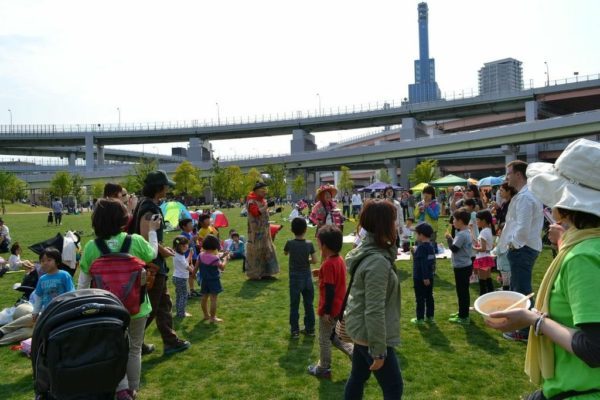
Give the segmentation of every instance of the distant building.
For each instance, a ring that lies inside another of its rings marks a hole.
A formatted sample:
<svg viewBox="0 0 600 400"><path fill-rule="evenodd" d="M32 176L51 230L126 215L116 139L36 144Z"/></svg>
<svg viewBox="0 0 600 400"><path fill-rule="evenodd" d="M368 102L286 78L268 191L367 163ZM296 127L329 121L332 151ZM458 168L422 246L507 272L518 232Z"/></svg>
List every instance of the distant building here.
<svg viewBox="0 0 600 400"><path fill-rule="evenodd" d="M428 30L428 7L426 2L418 3L419 44L419 59L414 61L415 80L415 84L409 84L409 103L418 103L439 100L441 96L440 90L435 79L435 60L429 57Z"/></svg>
<svg viewBox="0 0 600 400"><path fill-rule="evenodd" d="M522 62L512 58L506 58L504 59L485 63L483 67L479 70L479 95L504 93L523 90Z"/></svg>

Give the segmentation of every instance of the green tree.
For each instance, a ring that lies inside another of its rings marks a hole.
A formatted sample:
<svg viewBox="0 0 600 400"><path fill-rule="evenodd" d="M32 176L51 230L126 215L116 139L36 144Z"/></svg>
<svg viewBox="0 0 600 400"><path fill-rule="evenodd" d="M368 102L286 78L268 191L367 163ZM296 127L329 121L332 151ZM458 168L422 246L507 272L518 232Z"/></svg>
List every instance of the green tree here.
<svg viewBox="0 0 600 400"><path fill-rule="evenodd" d="M14 174L6 171L0 171L0 205L4 211L5 207L4 200L8 200L11 196L12 189L15 185L17 179Z"/></svg>
<svg viewBox="0 0 600 400"><path fill-rule="evenodd" d="M269 176L266 183L269 185L269 195L275 197L286 198L286 185L285 176L286 172L285 165L280 164L278 165L270 165L266 167L266 172Z"/></svg>
<svg viewBox="0 0 600 400"><path fill-rule="evenodd" d="M73 179L70 173L66 171L60 171L55 174L50 183L50 187L52 195L61 198L61 199L68 195L72 192L73 186Z"/></svg>
<svg viewBox="0 0 600 400"><path fill-rule="evenodd" d="M350 170L351 169L346 166L341 166L340 171L341 169L340 179L338 184L340 192L350 192L352 191L354 187L354 183L352 179L351 180Z"/></svg>
<svg viewBox="0 0 600 400"><path fill-rule="evenodd" d="M157 170L159 165L157 159L147 158L141 158L139 163L135 164L129 174L125 178L123 186L127 189L129 193L140 193L144 185L144 181L149 173L153 171Z"/></svg>
<svg viewBox="0 0 600 400"><path fill-rule="evenodd" d="M436 179L440 176L440 173L438 165L438 160L428 159L420 162L415 168L409 175L409 180L413 186L420 183L428 183Z"/></svg>
<svg viewBox="0 0 600 400"><path fill-rule="evenodd" d="M251 192L255 185L257 181L262 181L262 176L259 170L255 168L251 168L245 176L244 182L244 189L243 196L245 196L250 192Z"/></svg>
<svg viewBox="0 0 600 400"><path fill-rule="evenodd" d="M27 189L28 185L27 182L15 177L14 184L13 188L10 189L9 199L14 202L14 201L22 199L27 197Z"/></svg>
<svg viewBox="0 0 600 400"><path fill-rule="evenodd" d="M388 184L391 183L391 178L386 168L383 168L379 170L379 174L378 174L380 183L381 182L388 183Z"/></svg>
<svg viewBox="0 0 600 400"><path fill-rule="evenodd" d="M98 199L103 197L104 191L105 182L101 181L97 182L93 182L91 189L92 196L94 199Z"/></svg>
<svg viewBox="0 0 600 400"><path fill-rule="evenodd" d="M225 174L227 181L228 188L227 193L226 199L231 200L237 201L245 195L245 178L239 166L234 165L225 168Z"/></svg>
<svg viewBox="0 0 600 400"><path fill-rule="evenodd" d="M306 194L306 182L303 174L298 174L294 179L292 182L292 189L293 193L300 197L304 197Z"/></svg>
<svg viewBox="0 0 600 400"><path fill-rule="evenodd" d="M198 196L201 194L204 182L200 177L200 170L188 161L183 161L176 169L173 179L176 183L174 191L176 194Z"/></svg>
<svg viewBox="0 0 600 400"><path fill-rule="evenodd" d="M84 177L79 174L74 174L71 176L72 180L72 186L71 193L78 203L81 203L84 195L84 188L83 186L84 182Z"/></svg>
<svg viewBox="0 0 600 400"><path fill-rule="evenodd" d="M222 200L227 199L228 192L228 188L227 177L225 169L219 165L219 159L215 158L213 161L211 171L210 187L213 194L217 199Z"/></svg>

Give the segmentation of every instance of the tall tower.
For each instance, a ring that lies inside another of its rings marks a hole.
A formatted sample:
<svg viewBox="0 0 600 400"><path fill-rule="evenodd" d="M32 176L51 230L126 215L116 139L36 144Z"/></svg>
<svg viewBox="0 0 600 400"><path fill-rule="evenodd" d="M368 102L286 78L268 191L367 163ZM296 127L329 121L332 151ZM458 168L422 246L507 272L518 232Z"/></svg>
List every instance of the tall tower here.
<svg viewBox="0 0 600 400"><path fill-rule="evenodd" d="M428 7L426 2L418 3L419 44L419 59L414 61L415 78L415 84L409 84L409 103L415 103L439 100L441 96L440 90L435 79L435 60L429 57L428 20Z"/></svg>

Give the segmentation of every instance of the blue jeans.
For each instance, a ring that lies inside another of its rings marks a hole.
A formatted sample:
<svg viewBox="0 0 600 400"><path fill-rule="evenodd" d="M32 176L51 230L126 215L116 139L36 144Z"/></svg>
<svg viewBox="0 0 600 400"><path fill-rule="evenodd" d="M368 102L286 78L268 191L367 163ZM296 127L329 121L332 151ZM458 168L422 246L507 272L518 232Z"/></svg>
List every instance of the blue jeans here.
<svg viewBox="0 0 600 400"><path fill-rule="evenodd" d="M519 249L509 249L507 256L511 268L510 289L512 290L527 295L532 292L532 271L536 260L540 252L537 251L527 246L524 246ZM529 331L529 326L519 331L523 336L528 337ZM530 304L534 304L533 298Z"/></svg>
<svg viewBox="0 0 600 400"><path fill-rule="evenodd" d="M345 387L344 398L346 400L363 399L364 385L372 373L369 368L373 361L368 352L369 347L355 344L352 359L352 367L350 375ZM400 369L393 347L387 347L387 356L383 365L379 370L373 372L382 390L384 400L394 400L401 399L403 390L403 382Z"/></svg>
<svg viewBox="0 0 600 400"><path fill-rule="evenodd" d="M315 316L313 304L314 296L314 289L311 272L296 273L291 272L289 276L290 308L290 315L289 320L291 332L299 332L299 311L300 295L302 297L304 308L304 326L307 331L315 332Z"/></svg>

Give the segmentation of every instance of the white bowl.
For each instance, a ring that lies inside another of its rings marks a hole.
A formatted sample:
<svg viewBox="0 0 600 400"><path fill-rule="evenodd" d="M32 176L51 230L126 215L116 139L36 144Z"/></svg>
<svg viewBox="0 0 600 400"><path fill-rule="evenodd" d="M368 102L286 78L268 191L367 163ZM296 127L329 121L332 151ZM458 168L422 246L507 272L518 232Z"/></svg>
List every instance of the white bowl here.
<svg viewBox="0 0 600 400"><path fill-rule="evenodd" d="M482 295L475 300L474 307L477 312L484 316L484 318L492 321L499 322L505 318L490 318L489 314L498 311L503 311L503 310L527 296L520 293L512 291L495 291ZM531 303L529 298L527 300L516 306L516 308L529 308Z"/></svg>

